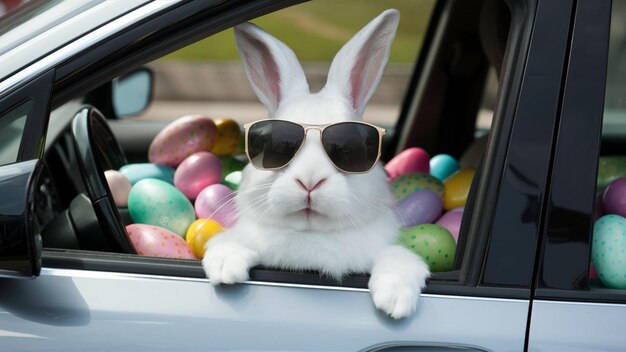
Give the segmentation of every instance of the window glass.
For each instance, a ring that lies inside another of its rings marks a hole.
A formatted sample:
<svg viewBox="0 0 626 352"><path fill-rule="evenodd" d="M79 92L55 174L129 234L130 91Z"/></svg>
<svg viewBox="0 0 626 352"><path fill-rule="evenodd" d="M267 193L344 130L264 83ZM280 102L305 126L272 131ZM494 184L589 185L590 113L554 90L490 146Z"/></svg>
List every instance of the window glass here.
<svg viewBox="0 0 626 352"><path fill-rule="evenodd" d="M618 0L612 2L612 6L609 49L601 148L599 160L596 200L596 207L594 217L594 231L592 241L591 266L590 275L592 286L598 288L611 288L626 289L626 243L620 237L626 228L625 216L626 216L626 161L626 16L626 1Z"/></svg>
<svg viewBox="0 0 626 352"><path fill-rule="evenodd" d="M27 118L31 111L33 104L31 99L8 112L0 116L0 165L3 165L16 162L18 157L19 149L25 125Z"/></svg>

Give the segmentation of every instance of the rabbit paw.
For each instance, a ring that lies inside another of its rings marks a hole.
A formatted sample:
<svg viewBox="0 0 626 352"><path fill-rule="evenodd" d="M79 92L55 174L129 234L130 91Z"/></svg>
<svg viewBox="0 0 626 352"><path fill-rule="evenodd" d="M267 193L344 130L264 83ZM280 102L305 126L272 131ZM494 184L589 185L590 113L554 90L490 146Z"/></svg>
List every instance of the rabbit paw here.
<svg viewBox="0 0 626 352"><path fill-rule="evenodd" d="M399 319L407 317L411 315L415 312L420 294L420 288L410 284L401 281L400 278L389 275L379 275L370 279L369 286L373 301L376 307L395 319Z"/></svg>
<svg viewBox="0 0 626 352"><path fill-rule="evenodd" d="M243 246L233 243L224 243L216 248L212 248L208 250L203 260L203 267L212 285L241 283L249 279L249 271L252 266L256 265L258 255L253 251Z"/></svg>

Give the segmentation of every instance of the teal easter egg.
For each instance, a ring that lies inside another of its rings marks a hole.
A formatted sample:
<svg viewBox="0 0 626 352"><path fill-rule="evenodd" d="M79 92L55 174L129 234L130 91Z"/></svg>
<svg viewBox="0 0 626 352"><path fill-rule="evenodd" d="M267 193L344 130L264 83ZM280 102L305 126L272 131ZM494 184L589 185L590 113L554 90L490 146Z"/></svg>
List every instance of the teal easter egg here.
<svg viewBox="0 0 626 352"><path fill-rule="evenodd" d="M398 177L391 182L390 186L397 200L400 201L412 193L423 190L429 190L437 194L441 197L443 196L444 188L443 183L438 179L427 173L411 173Z"/></svg>
<svg viewBox="0 0 626 352"><path fill-rule="evenodd" d="M430 160L430 174L436 178L442 181L452 174L460 169L459 164L454 157L446 154L440 154L433 156Z"/></svg>
<svg viewBox="0 0 626 352"><path fill-rule="evenodd" d="M240 171L234 171L225 176L223 182L224 184L234 191L238 189L240 183L242 178L242 172Z"/></svg>
<svg viewBox="0 0 626 352"><path fill-rule="evenodd" d="M136 163L132 164L128 164L121 167L119 171L121 173L129 179L133 185L142 179L151 178L159 179L168 183L173 184L175 170L168 166L162 164L142 163Z"/></svg>
<svg viewBox="0 0 626 352"><path fill-rule="evenodd" d="M169 183L159 180L150 178L139 181L131 188L128 201L128 206L131 217L134 223L139 224L146 224L158 226L165 228L175 233L184 238L187 229L195 219L195 212L193 206L184 194Z"/></svg>
<svg viewBox="0 0 626 352"><path fill-rule="evenodd" d="M422 257L427 264L432 272L452 271L456 247L456 243L451 233L445 228L435 224L421 224L414 226L401 229L397 242L401 245Z"/></svg>
<svg viewBox="0 0 626 352"><path fill-rule="evenodd" d="M595 222L593 230L592 253L591 259L601 281L606 286L610 288L622 289L626 289L626 219L620 215L610 214L600 218Z"/></svg>

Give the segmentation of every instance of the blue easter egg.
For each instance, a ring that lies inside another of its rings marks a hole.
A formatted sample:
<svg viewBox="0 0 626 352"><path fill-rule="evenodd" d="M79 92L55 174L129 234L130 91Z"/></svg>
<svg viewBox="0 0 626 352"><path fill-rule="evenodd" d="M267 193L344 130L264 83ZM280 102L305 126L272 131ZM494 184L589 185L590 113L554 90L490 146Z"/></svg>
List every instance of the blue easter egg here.
<svg viewBox="0 0 626 352"><path fill-rule="evenodd" d="M445 154L439 154L434 156L430 160L430 174L440 180L444 180L455 172L461 168L456 160L456 159L449 155Z"/></svg>
<svg viewBox="0 0 626 352"><path fill-rule="evenodd" d="M597 271L599 277L602 283L609 288L626 289L626 219L620 215L610 214L599 218L594 225L593 231L592 252L592 261Z"/></svg>
<svg viewBox="0 0 626 352"><path fill-rule="evenodd" d="M152 178L161 180L173 185L173 182L175 170L168 166L162 164L144 163L135 163L133 164L128 164L120 168L119 171L130 180L131 184L133 185L139 181L148 178Z"/></svg>

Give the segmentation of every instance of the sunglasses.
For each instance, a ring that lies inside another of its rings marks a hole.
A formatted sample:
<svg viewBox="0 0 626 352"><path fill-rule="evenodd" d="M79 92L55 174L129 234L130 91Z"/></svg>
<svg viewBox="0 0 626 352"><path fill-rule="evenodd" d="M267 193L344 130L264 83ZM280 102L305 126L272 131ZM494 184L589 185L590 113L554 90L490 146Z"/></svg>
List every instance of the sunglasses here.
<svg viewBox="0 0 626 352"><path fill-rule="evenodd" d="M270 119L244 124L246 154L252 165L258 169L265 170L276 170L287 166L299 151L305 140L308 129L320 130L321 142L327 156L337 169L345 173L367 173L374 167L381 155L381 144L385 129L364 122L352 121L322 125L300 124L284 120Z"/></svg>

